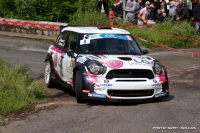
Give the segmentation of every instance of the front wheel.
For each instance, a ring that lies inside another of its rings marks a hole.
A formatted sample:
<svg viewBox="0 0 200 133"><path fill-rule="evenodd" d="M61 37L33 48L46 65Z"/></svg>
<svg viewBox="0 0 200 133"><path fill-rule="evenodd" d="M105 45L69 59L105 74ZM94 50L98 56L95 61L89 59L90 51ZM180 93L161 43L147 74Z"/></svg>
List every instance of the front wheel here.
<svg viewBox="0 0 200 133"><path fill-rule="evenodd" d="M78 103L82 103L86 101L84 99L83 101L82 94L82 75L80 71L78 70L77 70L75 78L75 87L76 99Z"/></svg>
<svg viewBox="0 0 200 133"><path fill-rule="evenodd" d="M49 60L45 62L45 69L44 78L46 86L49 88L53 87L54 83L53 85L52 76L52 67L50 62L49 61Z"/></svg>

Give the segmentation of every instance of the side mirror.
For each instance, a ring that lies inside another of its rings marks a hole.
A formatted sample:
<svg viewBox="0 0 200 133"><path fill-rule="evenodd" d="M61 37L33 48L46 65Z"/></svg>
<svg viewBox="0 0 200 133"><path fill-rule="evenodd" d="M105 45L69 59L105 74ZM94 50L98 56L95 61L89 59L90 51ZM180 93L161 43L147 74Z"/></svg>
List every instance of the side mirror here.
<svg viewBox="0 0 200 133"><path fill-rule="evenodd" d="M143 50L142 53L143 51L143 55L144 55L148 54L148 50Z"/></svg>

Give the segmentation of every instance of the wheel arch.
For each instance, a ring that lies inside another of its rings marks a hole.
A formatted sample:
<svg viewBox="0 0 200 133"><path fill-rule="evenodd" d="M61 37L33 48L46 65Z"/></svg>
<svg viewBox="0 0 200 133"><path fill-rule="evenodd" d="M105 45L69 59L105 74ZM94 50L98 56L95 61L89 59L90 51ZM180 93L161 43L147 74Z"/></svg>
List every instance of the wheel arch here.
<svg viewBox="0 0 200 133"><path fill-rule="evenodd" d="M55 75L55 71L53 63L52 55L49 53L46 55L45 61L43 62L45 62L49 61L51 66L52 76L52 78L56 79L54 78L56 78Z"/></svg>

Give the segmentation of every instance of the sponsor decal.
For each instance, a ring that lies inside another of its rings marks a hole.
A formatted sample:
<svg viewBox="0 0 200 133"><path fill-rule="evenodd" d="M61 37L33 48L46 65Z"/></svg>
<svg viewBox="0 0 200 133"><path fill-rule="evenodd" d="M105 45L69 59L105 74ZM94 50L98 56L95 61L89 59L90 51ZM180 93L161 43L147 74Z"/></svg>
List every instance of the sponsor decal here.
<svg viewBox="0 0 200 133"><path fill-rule="evenodd" d="M87 36L89 35L84 35L83 40L80 40L80 45L89 44L90 44L90 40L94 39L107 38L114 38L124 40L133 40L131 36L129 35L114 34L92 34L94 35L91 35Z"/></svg>
<svg viewBox="0 0 200 133"><path fill-rule="evenodd" d="M112 86L112 84L100 84L100 86Z"/></svg>
<svg viewBox="0 0 200 133"><path fill-rule="evenodd" d="M166 96L166 93L164 92L162 92L157 94L156 93L155 97L159 97Z"/></svg>
<svg viewBox="0 0 200 133"><path fill-rule="evenodd" d="M134 59L128 63L131 65L141 65L150 66L151 65L148 61L144 60L138 60Z"/></svg>
<svg viewBox="0 0 200 133"><path fill-rule="evenodd" d="M105 38L114 38L124 40L128 40L132 39L129 35L129 38L127 35L115 34L93 34L95 35L90 35L90 37L88 38L92 39Z"/></svg>
<svg viewBox="0 0 200 133"><path fill-rule="evenodd" d="M152 82L157 83L157 80L155 79L152 80L154 81Z"/></svg>
<svg viewBox="0 0 200 133"><path fill-rule="evenodd" d="M104 83L109 83L109 81L110 80L106 79L105 78Z"/></svg>
<svg viewBox="0 0 200 133"><path fill-rule="evenodd" d="M67 65L66 69L66 73L67 72L71 74L73 73L73 68L72 67L68 67Z"/></svg>
<svg viewBox="0 0 200 133"><path fill-rule="evenodd" d="M54 47L51 47L52 50L58 52L56 53L60 53L60 54L64 52L58 48Z"/></svg>
<svg viewBox="0 0 200 133"><path fill-rule="evenodd" d="M88 93L88 96L93 97L102 98L106 98L107 96L103 94L92 93Z"/></svg>
<svg viewBox="0 0 200 133"><path fill-rule="evenodd" d="M81 57L80 56L77 60L77 62L84 64L84 62L87 60L85 58Z"/></svg>
<svg viewBox="0 0 200 133"><path fill-rule="evenodd" d="M99 60L99 58L95 56L88 55L87 58L91 59L92 60Z"/></svg>
<svg viewBox="0 0 200 133"><path fill-rule="evenodd" d="M108 67L113 68L118 68L122 67L123 63L122 61L118 60L109 60L111 61L107 61L106 64Z"/></svg>
<svg viewBox="0 0 200 133"><path fill-rule="evenodd" d="M162 83L156 83L154 84L151 85L157 87L162 87Z"/></svg>
<svg viewBox="0 0 200 133"><path fill-rule="evenodd" d="M90 39L86 39L84 40L80 40L80 45L90 44Z"/></svg>

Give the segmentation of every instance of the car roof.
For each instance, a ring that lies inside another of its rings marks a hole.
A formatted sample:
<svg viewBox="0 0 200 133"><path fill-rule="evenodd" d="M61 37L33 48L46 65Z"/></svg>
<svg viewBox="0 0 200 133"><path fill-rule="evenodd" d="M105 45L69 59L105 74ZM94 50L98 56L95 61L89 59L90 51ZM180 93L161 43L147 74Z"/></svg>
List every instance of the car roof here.
<svg viewBox="0 0 200 133"><path fill-rule="evenodd" d="M61 30L61 32L66 31L73 31L79 33L90 33L88 34L92 33L90 34L95 33L103 33L118 34L131 34L126 30L118 28L114 28L102 27L97 27L83 26L85 27L81 26L75 26L77 27L73 26L68 26L64 28Z"/></svg>

